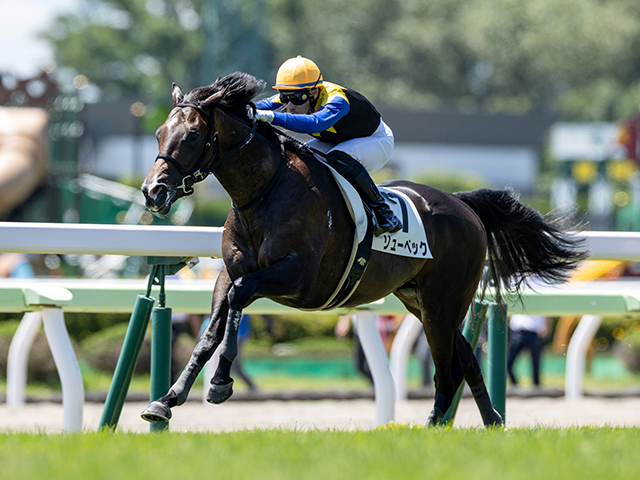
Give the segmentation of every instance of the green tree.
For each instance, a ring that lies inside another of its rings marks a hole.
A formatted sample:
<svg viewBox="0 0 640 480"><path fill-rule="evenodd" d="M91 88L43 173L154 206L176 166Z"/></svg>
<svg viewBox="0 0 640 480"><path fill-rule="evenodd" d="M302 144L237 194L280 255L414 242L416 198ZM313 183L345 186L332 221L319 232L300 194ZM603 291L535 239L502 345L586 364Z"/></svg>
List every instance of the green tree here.
<svg viewBox="0 0 640 480"><path fill-rule="evenodd" d="M52 27L44 36L52 45L57 63L87 76L91 82L100 87L107 97L117 97L128 94L139 95L155 100L166 98L173 82L196 86L199 79L202 44L200 29L200 16L201 0L182 0L175 2L156 0L86 0L80 13L59 16Z"/></svg>
<svg viewBox="0 0 640 480"><path fill-rule="evenodd" d="M322 0L263 0L264 13L259 30L265 32L265 54L272 77L282 60L300 54L315 59L327 79L356 88L379 104L386 103L408 108L435 108L446 106L509 112L540 110L558 111L566 120L617 120L635 111L640 100L640 58L636 54L640 45L640 3L635 0L452 0ZM201 84L200 70L204 42L201 22L202 3L215 0L87 0L85 14L61 16L47 36L53 47L59 64L85 74L108 95L135 93L166 101L172 80L189 89ZM241 52L234 52L233 42L214 50L227 56L219 59L220 73L227 73L224 66L234 64ZM230 0L241 11L262 0ZM228 37L229 25L218 26Z"/></svg>
<svg viewBox="0 0 640 480"><path fill-rule="evenodd" d="M569 95L584 91L578 98L589 97L603 80L615 85L615 94L608 89L607 106L616 101L640 72L632 46L640 39L640 15L637 4L628 0L531 0L527 2L516 0L365 0L354 0L345 5L336 0L326 0L325 21L317 21L317 2L310 0L274 0L272 7L277 22L271 22L271 38L276 50L290 56L297 53L306 53L316 59L340 81L358 86L373 98L407 106L429 107L449 104L495 111L523 112L528 110L565 108L570 116L588 116L593 109ZM603 119L612 114L601 107L596 110Z"/></svg>

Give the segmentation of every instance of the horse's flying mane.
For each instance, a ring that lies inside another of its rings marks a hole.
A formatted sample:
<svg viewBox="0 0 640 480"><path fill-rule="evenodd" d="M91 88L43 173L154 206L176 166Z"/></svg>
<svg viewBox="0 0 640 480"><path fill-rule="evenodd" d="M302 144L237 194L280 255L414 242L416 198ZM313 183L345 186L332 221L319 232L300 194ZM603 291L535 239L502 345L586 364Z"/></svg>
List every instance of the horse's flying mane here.
<svg viewBox="0 0 640 480"><path fill-rule="evenodd" d="M224 92L216 106L222 110L229 113L236 113L245 110L246 105L256 96L263 91L266 85L266 81L260 80L249 74L240 72L235 72L223 77L219 77L212 85L198 87L188 92L184 98L184 102L199 105L206 99L215 93L222 91Z"/></svg>
<svg viewBox="0 0 640 480"><path fill-rule="evenodd" d="M240 72L235 72L223 77L219 77L212 85L198 87L188 92L185 96L183 102L201 105L204 100L219 91L225 92L215 106L228 113L235 115L240 118L246 118L246 105L265 89L266 82L246 73ZM259 124L259 131L263 136L279 145L283 143L286 149L300 154L309 152L303 148L300 144L289 139L281 138L271 130Z"/></svg>

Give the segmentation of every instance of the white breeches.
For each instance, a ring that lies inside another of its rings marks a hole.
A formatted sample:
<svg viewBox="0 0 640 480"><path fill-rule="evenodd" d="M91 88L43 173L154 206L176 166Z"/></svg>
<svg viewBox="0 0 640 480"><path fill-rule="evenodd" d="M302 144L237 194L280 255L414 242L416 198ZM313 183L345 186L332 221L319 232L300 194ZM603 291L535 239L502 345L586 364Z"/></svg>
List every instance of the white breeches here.
<svg viewBox="0 0 640 480"><path fill-rule="evenodd" d="M337 150L347 153L356 159L370 172L375 171L383 167L388 161L392 153L394 146L394 136L392 130L381 120L379 127L371 136L357 138L340 143L335 146L314 138L305 143L309 146L325 153Z"/></svg>

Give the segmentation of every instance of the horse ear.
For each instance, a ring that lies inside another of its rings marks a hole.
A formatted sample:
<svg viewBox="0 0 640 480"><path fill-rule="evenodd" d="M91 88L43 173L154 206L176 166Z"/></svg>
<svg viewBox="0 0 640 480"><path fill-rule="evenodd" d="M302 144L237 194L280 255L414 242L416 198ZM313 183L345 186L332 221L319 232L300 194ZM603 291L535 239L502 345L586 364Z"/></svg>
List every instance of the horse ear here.
<svg viewBox="0 0 640 480"><path fill-rule="evenodd" d="M176 83L173 83L172 88L172 96L174 104L175 105L181 103L184 97L183 91L181 89Z"/></svg>
<svg viewBox="0 0 640 480"><path fill-rule="evenodd" d="M209 97L201 102L201 105L205 107L212 108L218 103L220 99L224 96L225 90L221 90L213 94Z"/></svg>

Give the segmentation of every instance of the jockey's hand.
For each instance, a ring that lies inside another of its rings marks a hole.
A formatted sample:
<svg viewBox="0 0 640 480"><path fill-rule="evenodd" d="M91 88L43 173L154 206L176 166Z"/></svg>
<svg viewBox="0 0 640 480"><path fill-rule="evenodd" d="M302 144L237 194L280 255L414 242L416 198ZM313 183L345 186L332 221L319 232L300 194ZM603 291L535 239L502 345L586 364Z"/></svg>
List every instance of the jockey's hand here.
<svg viewBox="0 0 640 480"><path fill-rule="evenodd" d="M258 108L253 116L256 120L268 123L272 122L274 118L274 114L272 111L268 110L259 110Z"/></svg>

